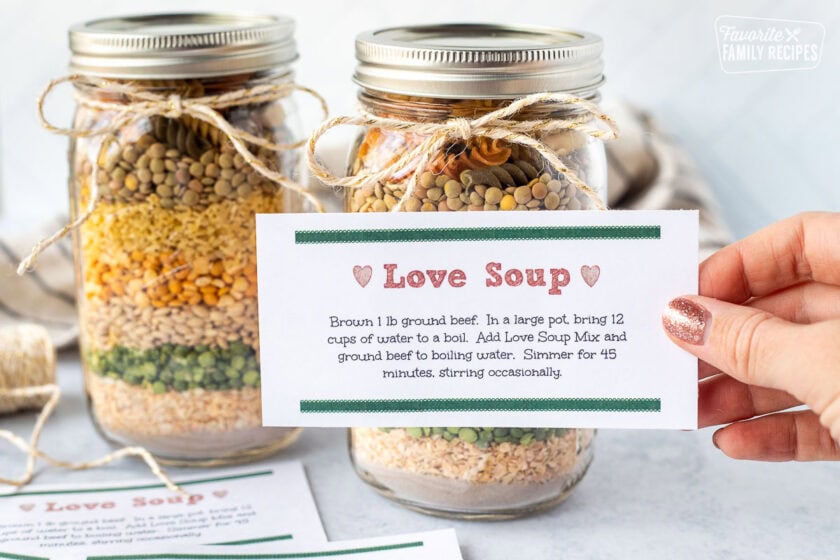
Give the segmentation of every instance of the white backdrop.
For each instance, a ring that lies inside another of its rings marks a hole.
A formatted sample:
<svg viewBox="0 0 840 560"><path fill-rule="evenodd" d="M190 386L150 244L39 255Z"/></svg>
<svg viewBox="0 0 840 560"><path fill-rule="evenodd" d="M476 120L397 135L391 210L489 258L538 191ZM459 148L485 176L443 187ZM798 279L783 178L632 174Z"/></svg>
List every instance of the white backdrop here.
<svg viewBox="0 0 840 560"><path fill-rule="evenodd" d="M16 222L38 221L66 208L66 140L41 131L34 114L35 97L48 80L65 72L68 57L66 28L73 23L92 18L143 11L234 10L282 13L296 18L301 59L297 65L299 81L324 93L335 115L353 110L356 89L351 82L354 36L361 31L382 26L464 20L576 27L604 36L608 95L626 97L652 110L692 153L717 194L729 224L738 237L797 211L811 209L840 210L840 189L835 168L840 140L840 4L834 0L793 1L754 0L687 2L680 0L515 0L426 0L414 2L391 0L306 0L298 3L263 0L224 1L146 0L142 3L119 0L0 0L0 170L0 213ZM827 27L821 64L814 70L733 75L723 73L719 65L713 23L720 14L818 21ZM68 122L71 106L67 90L62 101L49 105L54 120Z"/></svg>

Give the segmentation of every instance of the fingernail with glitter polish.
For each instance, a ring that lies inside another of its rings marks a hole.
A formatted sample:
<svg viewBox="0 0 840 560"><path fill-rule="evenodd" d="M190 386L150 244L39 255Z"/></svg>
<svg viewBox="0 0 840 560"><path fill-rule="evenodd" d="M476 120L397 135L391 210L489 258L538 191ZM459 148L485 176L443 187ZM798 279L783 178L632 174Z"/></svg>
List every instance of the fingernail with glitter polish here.
<svg viewBox="0 0 840 560"><path fill-rule="evenodd" d="M677 298L670 301L662 317L662 323L667 332L676 338L693 345L702 345L705 341L707 328L710 322L711 316L706 308L686 298Z"/></svg>

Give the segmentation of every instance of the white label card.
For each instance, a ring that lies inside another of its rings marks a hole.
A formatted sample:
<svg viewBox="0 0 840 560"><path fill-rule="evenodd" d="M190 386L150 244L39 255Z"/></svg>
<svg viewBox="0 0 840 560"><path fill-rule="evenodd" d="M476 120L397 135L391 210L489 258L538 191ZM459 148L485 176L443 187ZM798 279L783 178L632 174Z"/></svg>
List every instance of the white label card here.
<svg viewBox="0 0 840 560"><path fill-rule="evenodd" d="M670 299L697 291L698 215L696 211L420 213L258 215L257 228L263 417L266 426L499 426L695 429L697 418L697 361L669 341L661 326L661 313Z"/></svg>
<svg viewBox="0 0 840 560"><path fill-rule="evenodd" d="M89 484L53 486L30 485L20 492L0 495L0 559L12 552L25 551L34 558L52 557L54 553L83 555L95 550L116 547L122 548L194 544L235 544L270 541L276 546L286 546L298 542L325 542L326 537L301 464L297 462L270 462L259 465L208 472L202 477L174 478L190 496L184 497L167 489L155 479L122 483Z"/></svg>

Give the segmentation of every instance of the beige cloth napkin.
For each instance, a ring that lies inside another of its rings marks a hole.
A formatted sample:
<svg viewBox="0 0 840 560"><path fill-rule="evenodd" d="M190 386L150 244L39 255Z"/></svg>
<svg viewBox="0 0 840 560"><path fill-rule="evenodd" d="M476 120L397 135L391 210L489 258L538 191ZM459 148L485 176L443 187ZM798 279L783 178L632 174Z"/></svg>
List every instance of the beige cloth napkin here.
<svg viewBox="0 0 840 560"><path fill-rule="evenodd" d="M61 240L45 252L38 261L35 270L22 277L15 274L18 264L29 252L35 243L58 230L66 223L66 217L58 216L36 228L19 232L4 227L5 234L0 236L0 328L21 323L36 323L46 327L55 346L61 348L75 343L78 333L75 305L75 287L72 248L69 237Z"/></svg>
<svg viewBox="0 0 840 560"><path fill-rule="evenodd" d="M650 116L625 104L607 105L606 109L621 126L620 139L607 143L609 205L613 208L638 209L700 209L700 257L704 258L730 241L730 236L720 218L711 192L684 151L659 129ZM75 293L72 248L69 239L64 239L48 250L39 259L34 271L21 278L14 273L18 263L37 241L60 228L66 218L58 217L35 229L0 236L0 327L23 322L35 322L47 328L57 348L67 347L75 343L78 333L74 300ZM331 191L324 189L324 197L331 196Z"/></svg>
<svg viewBox="0 0 840 560"><path fill-rule="evenodd" d="M721 218L719 209L711 191L687 153L672 137L665 133L648 113L623 103L604 103L605 112L614 117L620 128L620 137L616 140L607 142L609 204L610 208L629 209L700 209L699 256L701 260L732 241L731 234Z"/></svg>

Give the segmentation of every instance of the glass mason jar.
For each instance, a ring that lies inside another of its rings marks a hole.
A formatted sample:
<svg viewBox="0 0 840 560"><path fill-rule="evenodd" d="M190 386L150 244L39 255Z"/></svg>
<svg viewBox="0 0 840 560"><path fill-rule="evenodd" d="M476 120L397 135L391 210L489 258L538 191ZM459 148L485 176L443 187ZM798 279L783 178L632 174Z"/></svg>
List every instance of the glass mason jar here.
<svg viewBox="0 0 840 560"><path fill-rule="evenodd" d="M364 109L372 115L421 122L441 122L454 117L475 118L506 105L516 98L543 91L569 93L596 102L602 81L601 39L591 34L571 31L486 25L445 25L387 29L360 35L356 42L358 62L355 80L361 87L359 98ZM594 430L547 427L413 427L405 428L354 428L350 430L350 454L358 475L385 496L419 511L449 517L494 519L516 517L556 505L565 499L584 475L592 459ZM534 149L489 138L478 137L450 143L432 157L410 198L403 202L402 211L476 211L573 210L594 208L593 200L548 164ZM564 131L532 135L554 151L574 174L606 201L606 161L602 143L582 132ZM426 138L419 135L374 127L362 132L349 157L349 172L355 175L377 172ZM345 209L351 212L391 211L405 194L408 178L416 171L411 165L384 181L346 192ZM587 118L572 105L554 102L535 105L513 117L520 120Z"/></svg>
<svg viewBox="0 0 840 560"><path fill-rule="evenodd" d="M140 445L170 463L209 465L255 459L279 450L297 439L300 429L262 428L261 407L254 214L305 211L302 199L265 178L249 165L219 129L188 115L172 118L154 114L133 120L112 134L78 138L71 145L71 208L74 219L87 209L92 196L97 196L92 213L74 233L83 368L90 407L97 426L107 439L126 445ZM131 100L108 85L121 84L136 90L185 99L224 94L262 84L291 82L293 76L290 64L297 58L292 21L286 18L198 14L101 19L71 28L72 70L92 80L77 84L76 129L91 130L109 126L120 113L112 107ZM218 111L232 126L278 145L300 138L295 109L288 98L249 104L233 104ZM297 153L247 145L263 165L296 180L300 171Z"/></svg>

